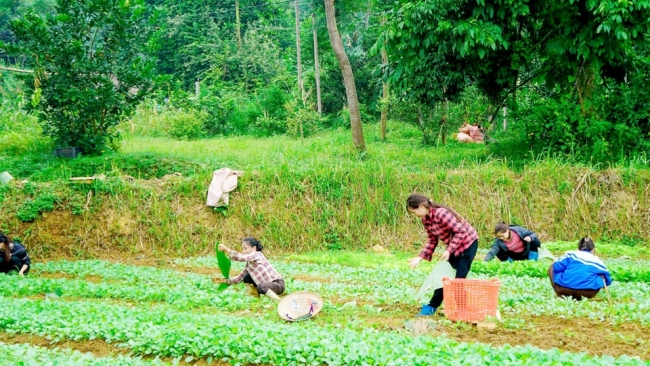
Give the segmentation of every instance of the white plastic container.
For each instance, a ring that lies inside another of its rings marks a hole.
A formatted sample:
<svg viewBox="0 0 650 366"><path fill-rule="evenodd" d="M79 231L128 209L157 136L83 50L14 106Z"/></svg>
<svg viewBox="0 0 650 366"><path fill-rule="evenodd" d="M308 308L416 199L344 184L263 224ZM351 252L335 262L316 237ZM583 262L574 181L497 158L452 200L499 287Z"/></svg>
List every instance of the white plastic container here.
<svg viewBox="0 0 650 366"><path fill-rule="evenodd" d="M9 184L10 181L15 179L6 171L0 173L0 184L5 185Z"/></svg>

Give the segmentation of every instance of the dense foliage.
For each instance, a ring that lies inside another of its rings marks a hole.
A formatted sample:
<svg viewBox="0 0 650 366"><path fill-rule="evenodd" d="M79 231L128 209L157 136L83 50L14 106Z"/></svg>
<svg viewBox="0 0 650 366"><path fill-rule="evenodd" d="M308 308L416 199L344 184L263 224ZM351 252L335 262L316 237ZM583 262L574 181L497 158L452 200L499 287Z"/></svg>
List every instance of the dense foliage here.
<svg viewBox="0 0 650 366"><path fill-rule="evenodd" d="M34 69L34 89L31 103L40 119L45 134L52 137L59 147L80 147L84 153L96 153L104 150L108 142L118 136L115 127L124 117L129 115L147 92L151 78L152 65L140 52L145 39L141 23L144 7L136 1L100 0L88 1L62 0L57 3L54 14L42 16L30 11L11 22L10 27L17 39L16 43L2 46L14 54L22 54L31 57Z"/></svg>
<svg viewBox="0 0 650 366"><path fill-rule="evenodd" d="M569 155L581 161L612 162L649 151L650 126L647 87L650 2L646 1L585 0L557 1L428 0L398 1L373 0L337 2L336 16L344 47L353 69L363 123L377 122L381 109L388 109L391 119L417 125L426 144L441 144L464 122L483 125L507 151L518 140L521 150ZM328 38L323 3L298 1L303 93L297 80L295 1L238 0L197 2L181 0L149 0L144 3L95 0L97 4L111 4L122 10L101 18L104 25L74 28L64 15L75 7L89 10L76 1L20 1L0 5L0 38L9 49L24 37L23 53L2 54L7 64L37 70L36 80L28 77L26 87L34 90L32 104L43 112L44 132L57 137L58 144L82 144L90 150L99 150L104 142L93 129L82 128L71 116L82 114L107 138L115 136L114 124L128 119L133 105L143 97L126 92L133 86L144 92L151 72L161 77L124 132L189 139L226 135L275 135L307 136L323 129L351 125L342 75ZM63 32L27 37L37 31L38 18L46 29L66 24ZM60 37L48 46L67 50L61 54L38 48L38 39ZM69 113L54 113L56 98L76 107ZM317 113L316 55L319 67L322 114ZM390 84L390 97L382 101L382 81ZM4 81L3 91L15 90L16 80ZM32 29L30 34L11 28L9 23ZM48 54L64 73L47 66L48 59ZM100 47L122 47L116 52L100 52ZM114 75L120 87L113 87L107 75ZM109 25L121 18L122 31ZM387 50L387 63L380 58L381 49ZM79 103L100 95L97 103ZM155 61L151 69L145 61L148 57ZM103 36L110 29L118 37Z"/></svg>
<svg viewBox="0 0 650 366"><path fill-rule="evenodd" d="M514 119L522 122L518 128L530 147L541 150L547 148L564 153L577 151L584 159L600 161L614 160L639 151L647 151L650 130L647 94L643 85L648 76L648 41L650 1L585 0L573 1L479 1L421 0L403 2L390 12L390 22L378 42L387 46L391 65L388 71L389 77L403 94L403 98L431 107L439 103L460 97L463 90L474 85L489 99L492 117L505 105L515 110ZM525 100L516 99L519 88L525 89Z"/></svg>

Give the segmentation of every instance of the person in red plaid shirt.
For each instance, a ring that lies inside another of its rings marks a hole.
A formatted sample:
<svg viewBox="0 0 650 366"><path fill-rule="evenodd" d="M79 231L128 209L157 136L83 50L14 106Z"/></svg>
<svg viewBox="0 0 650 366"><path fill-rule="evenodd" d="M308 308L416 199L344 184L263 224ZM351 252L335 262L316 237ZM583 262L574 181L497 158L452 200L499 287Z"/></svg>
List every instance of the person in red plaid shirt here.
<svg viewBox="0 0 650 366"><path fill-rule="evenodd" d="M249 287L248 292L258 297L260 293L274 300L279 301L279 295L285 291L285 283L281 276L273 267L262 253L263 247L255 238L249 237L242 240L242 253L235 252L221 243L218 248L233 260L247 262L244 270L236 277L225 281L228 285L243 282Z"/></svg>
<svg viewBox="0 0 650 366"><path fill-rule="evenodd" d="M409 260L411 268L416 268L423 259L430 261L439 241L443 242L448 246L439 259L449 261L450 265L456 270L456 278L466 278L469 272L478 248L478 235L475 229L461 216L454 210L446 206L436 203L421 193L412 193L407 200L407 208L408 212L421 218L427 233L428 239L419 256ZM419 316L429 316L434 314L443 301L443 288L435 289L429 304L424 304Z"/></svg>

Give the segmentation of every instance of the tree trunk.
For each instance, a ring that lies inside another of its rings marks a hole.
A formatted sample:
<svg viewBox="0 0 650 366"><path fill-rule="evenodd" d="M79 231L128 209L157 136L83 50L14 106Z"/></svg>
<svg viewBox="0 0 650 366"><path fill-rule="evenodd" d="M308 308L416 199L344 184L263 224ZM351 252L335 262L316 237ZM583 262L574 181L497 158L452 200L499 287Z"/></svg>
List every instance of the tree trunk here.
<svg viewBox="0 0 650 366"><path fill-rule="evenodd" d="M318 41L316 28L315 24L316 22L315 14L316 13L312 14L313 32L313 41L314 55L315 75L317 98L317 110L319 114L322 114L322 103L321 99L320 78L319 53L318 50Z"/></svg>
<svg viewBox="0 0 650 366"><path fill-rule="evenodd" d="M421 108L418 104L417 110L418 118L418 125L420 129L423 134L423 140L424 144L429 145L429 138L426 129L424 118L422 112Z"/></svg>
<svg viewBox="0 0 650 366"><path fill-rule="evenodd" d="M381 140L386 140L387 118L388 113L389 93L389 88L388 83L384 82L382 87L383 89L383 98L382 96L383 101L381 113L380 126L380 136Z"/></svg>
<svg viewBox="0 0 650 366"><path fill-rule="evenodd" d="M444 116L441 122L441 127L440 131L442 144L445 145L447 142L447 136L446 125L448 120L449 106L449 102L447 99L445 102L445 109Z"/></svg>
<svg viewBox="0 0 650 366"><path fill-rule="evenodd" d="M368 2L367 10L365 16L365 29L368 29L369 27L369 22L372 10L372 1L370 0Z"/></svg>
<svg viewBox="0 0 650 366"><path fill-rule="evenodd" d="M490 103L489 102L487 110L488 112L488 121L487 121L490 126L489 129L491 130L495 130L496 117L495 119L495 117L497 112L494 112L493 114L492 108L492 104ZM496 111L498 111L498 105L495 110Z"/></svg>
<svg viewBox="0 0 650 366"><path fill-rule="evenodd" d="M298 85L300 89L301 95L301 99L303 104L303 108L305 108L306 101L304 88L302 80L301 54L300 39L300 27L299 8L299 4L298 0L295 0L295 15L296 37L297 61ZM300 129L301 139L305 138L304 137L303 130L302 118L299 123L300 123Z"/></svg>
<svg viewBox="0 0 650 366"><path fill-rule="evenodd" d="M380 133L380 139L385 141L386 137L386 131L389 97L389 90L387 82L383 82L382 85L383 93L381 106ZM388 63L387 54L386 50L384 45L381 50L381 58L384 65ZM385 16L382 19L382 26L385 22Z"/></svg>
<svg viewBox="0 0 650 366"><path fill-rule="evenodd" d="M360 153L366 150L363 133L356 87L352 70L349 60L343 46L342 40L337 27L335 15L334 0L324 0L327 24L330 42L340 66L344 82L350 116L353 143L355 147Z"/></svg>
<svg viewBox="0 0 650 366"><path fill-rule="evenodd" d="M242 49L241 48L241 34L240 27L241 29L240 19L239 4L239 0L235 0L236 20L236 34L238 50Z"/></svg>

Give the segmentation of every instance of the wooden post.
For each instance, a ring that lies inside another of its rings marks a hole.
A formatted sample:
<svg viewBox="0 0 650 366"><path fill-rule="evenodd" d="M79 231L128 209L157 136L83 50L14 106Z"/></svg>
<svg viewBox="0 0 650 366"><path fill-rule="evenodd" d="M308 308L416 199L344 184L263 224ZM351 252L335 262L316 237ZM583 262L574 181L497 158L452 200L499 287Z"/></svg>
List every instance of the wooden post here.
<svg viewBox="0 0 650 366"><path fill-rule="evenodd" d="M198 78L197 77L195 84L195 89L196 99L198 100L200 96L200 82Z"/></svg>
<svg viewBox="0 0 650 366"><path fill-rule="evenodd" d="M507 108L505 105L503 108L503 114L504 118L503 123L503 130L507 130Z"/></svg>

